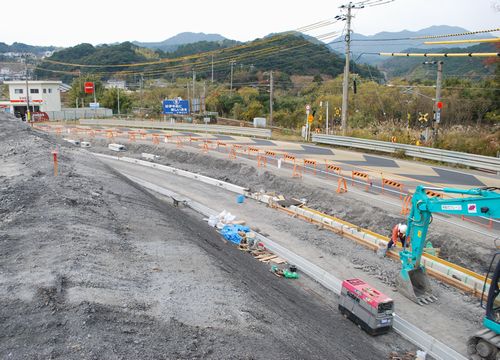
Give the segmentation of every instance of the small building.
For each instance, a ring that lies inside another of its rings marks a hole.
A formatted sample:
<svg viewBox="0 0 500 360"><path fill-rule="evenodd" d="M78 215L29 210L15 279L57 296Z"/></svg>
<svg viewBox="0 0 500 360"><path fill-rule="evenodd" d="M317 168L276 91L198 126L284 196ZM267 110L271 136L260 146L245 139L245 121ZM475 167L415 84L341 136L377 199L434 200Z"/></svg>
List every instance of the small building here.
<svg viewBox="0 0 500 360"><path fill-rule="evenodd" d="M27 100L28 98L31 112L36 112L61 111L61 105L60 88L63 82L59 81L33 81L29 80L27 86L26 81L22 80L23 81L6 81L3 83L9 86L9 101L0 101L0 111L5 111L13 114L19 117L24 117L27 111ZM29 93L27 98L27 90Z"/></svg>

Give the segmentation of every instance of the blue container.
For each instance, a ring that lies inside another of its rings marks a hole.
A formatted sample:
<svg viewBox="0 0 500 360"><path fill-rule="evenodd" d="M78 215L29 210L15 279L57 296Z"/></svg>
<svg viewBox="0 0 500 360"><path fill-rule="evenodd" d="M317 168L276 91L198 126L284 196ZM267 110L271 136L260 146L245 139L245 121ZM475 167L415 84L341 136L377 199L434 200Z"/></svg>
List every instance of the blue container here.
<svg viewBox="0 0 500 360"><path fill-rule="evenodd" d="M237 198L237 203L241 204L242 203L244 202L245 198L245 196L243 195L238 195Z"/></svg>

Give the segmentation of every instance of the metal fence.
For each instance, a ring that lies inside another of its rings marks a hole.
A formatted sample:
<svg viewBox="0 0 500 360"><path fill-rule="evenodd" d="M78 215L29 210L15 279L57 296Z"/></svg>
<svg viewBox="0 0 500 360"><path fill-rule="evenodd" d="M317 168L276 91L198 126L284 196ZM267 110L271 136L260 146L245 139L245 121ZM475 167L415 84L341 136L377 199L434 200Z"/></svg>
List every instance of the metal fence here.
<svg viewBox="0 0 500 360"><path fill-rule="evenodd" d="M60 111L46 111L51 121L55 121L76 120L84 118L105 117L113 117L112 109L102 108L97 109L85 108L64 108Z"/></svg>
<svg viewBox="0 0 500 360"><path fill-rule="evenodd" d="M371 150L390 153L394 153L399 152L410 157L434 160L454 164L460 164L474 168L490 170L500 173L500 158L439 149L405 144L395 143L341 136L317 134L313 134L312 141L317 143L326 144Z"/></svg>
<svg viewBox="0 0 500 360"><path fill-rule="evenodd" d="M271 138L271 130L268 129L232 126L201 124L194 124L176 123L168 121L155 121L147 120L143 121L133 120L92 119L87 119L85 120L80 120L80 125L89 125L116 126L133 127L163 129L169 129L179 131L206 132L211 133L243 135L245 136Z"/></svg>

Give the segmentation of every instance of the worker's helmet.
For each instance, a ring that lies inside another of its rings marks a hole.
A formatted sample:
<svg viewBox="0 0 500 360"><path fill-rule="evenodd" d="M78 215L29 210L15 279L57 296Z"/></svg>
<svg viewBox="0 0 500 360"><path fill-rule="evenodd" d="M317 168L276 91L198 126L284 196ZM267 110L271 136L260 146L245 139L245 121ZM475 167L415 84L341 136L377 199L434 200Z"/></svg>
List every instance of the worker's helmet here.
<svg viewBox="0 0 500 360"><path fill-rule="evenodd" d="M407 225L405 224L400 224L399 227L399 232L403 234L406 234L407 229Z"/></svg>

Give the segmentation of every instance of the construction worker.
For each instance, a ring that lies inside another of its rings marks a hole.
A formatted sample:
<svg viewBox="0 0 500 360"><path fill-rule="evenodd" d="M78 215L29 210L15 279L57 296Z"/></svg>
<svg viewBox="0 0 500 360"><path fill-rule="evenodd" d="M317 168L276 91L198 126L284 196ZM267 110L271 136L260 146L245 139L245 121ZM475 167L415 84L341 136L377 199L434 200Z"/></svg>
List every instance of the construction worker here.
<svg viewBox="0 0 500 360"><path fill-rule="evenodd" d="M403 247L405 247L406 237L407 225L405 224L399 223L401 224L396 224L393 228L390 241L388 242L387 246L387 250L388 250L394 246L399 241L401 242Z"/></svg>

